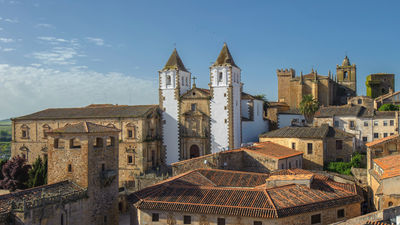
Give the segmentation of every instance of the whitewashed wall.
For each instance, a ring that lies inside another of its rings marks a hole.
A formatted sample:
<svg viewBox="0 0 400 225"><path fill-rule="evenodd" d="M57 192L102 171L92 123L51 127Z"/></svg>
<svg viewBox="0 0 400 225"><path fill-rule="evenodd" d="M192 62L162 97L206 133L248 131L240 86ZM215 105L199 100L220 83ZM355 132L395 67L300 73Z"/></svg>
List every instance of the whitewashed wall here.
<svg viewBox="0 0 400 225"><path fill-rule="evenodd" d="M299 123L300 122L305 119L303 115L299 114L278 114L278 128L282 128L287 126L291 126L291 121L294 119L298 119Z"/></svg>
<svg viewBox="0 0 400 225"><path fill-rule="evenodd" d="M268 121L263 119L263 101L259 100L254 100L254 120L252 121L242 121L242 143L257 142L259 141L259 135L265 133L269 131L268 122Z"/></svg>

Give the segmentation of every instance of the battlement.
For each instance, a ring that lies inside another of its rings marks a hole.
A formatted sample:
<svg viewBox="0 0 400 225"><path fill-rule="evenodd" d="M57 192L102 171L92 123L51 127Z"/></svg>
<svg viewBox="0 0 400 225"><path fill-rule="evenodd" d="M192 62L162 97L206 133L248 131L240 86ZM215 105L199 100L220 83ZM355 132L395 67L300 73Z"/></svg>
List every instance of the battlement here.
<svg viewBox="0 0 400 225"><path fill-rule="evenodd" d="M285 68L287 69L277 69L277 76L291 76L293 79L295 76L295 70L291 68L289 69Z"/></svg>

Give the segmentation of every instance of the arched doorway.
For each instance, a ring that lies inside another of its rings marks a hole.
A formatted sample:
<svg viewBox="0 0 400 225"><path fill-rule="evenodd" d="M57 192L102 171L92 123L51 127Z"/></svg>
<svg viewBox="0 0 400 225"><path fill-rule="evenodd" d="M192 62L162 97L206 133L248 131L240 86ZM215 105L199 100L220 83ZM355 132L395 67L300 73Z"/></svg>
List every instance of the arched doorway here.
<svg viewBox="0 0 400 225"><path fill-rule="evenodd" d="M200 151L198 146L196 145L192 145L190 148L190 158L192 158L199 157L200 155Z"/></svg>

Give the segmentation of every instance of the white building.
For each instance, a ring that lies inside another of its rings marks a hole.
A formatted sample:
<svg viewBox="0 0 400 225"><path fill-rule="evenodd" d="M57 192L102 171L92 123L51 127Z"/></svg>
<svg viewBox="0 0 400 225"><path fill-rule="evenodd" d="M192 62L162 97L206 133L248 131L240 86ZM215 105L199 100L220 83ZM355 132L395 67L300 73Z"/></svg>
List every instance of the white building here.
<svg viewBox="0 0 400 225"><path fill-rule="evenodd" d="M166 153L168 164L184 159L235 148L240 148L242 143L258 141L258 135L268 131L268 122L264 116L264 101L242 92L243 84L241 80L241 70L235 63L225 43L216 61L210 68L210 89L203 89L197 88L194 83L191 88L191 74L185 67L176 50L172 54L164 68L159 73L159 91L160 107L162 111L163 143ZM187 106L188 100L191 105L189 110ZM191 95L189 99L188 92Z"/></svg>

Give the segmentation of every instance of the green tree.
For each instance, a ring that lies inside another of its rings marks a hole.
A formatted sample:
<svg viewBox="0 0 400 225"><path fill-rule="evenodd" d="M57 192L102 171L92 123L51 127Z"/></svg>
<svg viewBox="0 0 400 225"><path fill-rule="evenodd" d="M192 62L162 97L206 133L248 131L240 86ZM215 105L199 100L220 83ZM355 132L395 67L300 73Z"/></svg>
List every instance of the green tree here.
<svg viewBox="0 0 400 225"><path fill-rule="evenodd" d="M391 104L382 104L384 105L380 106L378 110L381 111L397 111L399 110L399 106Z"/></svg>
<svg viewBox="0 0 400 225"><path fill-rule="evenodd" d="M315 112L317 112L319 108L319 102L313 98L314 97L310 94L311 95L304 95L301 102L300 101L300 105L299 109L300 111L304 116L307 122L308 123L312 123Z"/></svg>
<svg viewBox="0 0 400 225"><path fill-rule="evenodd" d="M29 178L26 184L29 188L34 187L35 187L47 184L47 156L46 158L45 156L43 161L39 156L33 164L32 167L28 172Z"/></svg>

